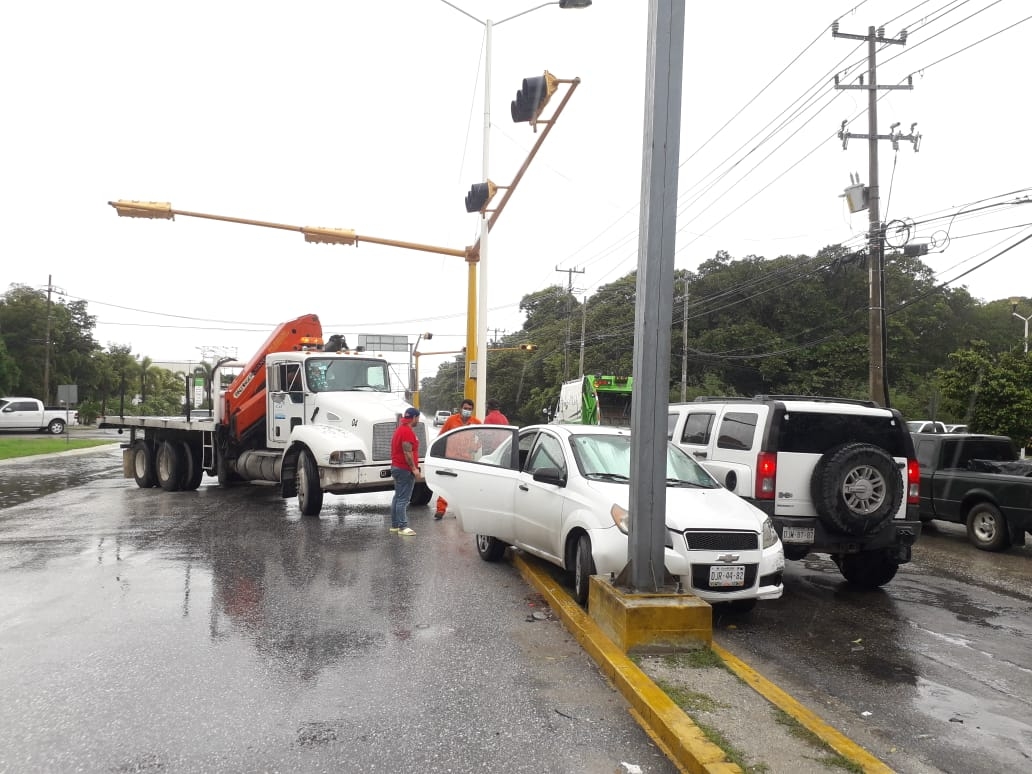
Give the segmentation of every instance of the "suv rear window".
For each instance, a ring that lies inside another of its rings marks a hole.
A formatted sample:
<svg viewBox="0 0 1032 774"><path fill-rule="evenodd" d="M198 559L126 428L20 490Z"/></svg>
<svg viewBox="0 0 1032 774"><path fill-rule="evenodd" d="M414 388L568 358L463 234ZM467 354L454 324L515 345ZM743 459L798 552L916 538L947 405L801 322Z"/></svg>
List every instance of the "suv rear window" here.
<svg viewBox="0 0 1032 774"><path fill-rule="evenodd" d="M732 412L728 411L721 420L717 444L718 448L738 450L748 450L752 448L758 418L758 414L754 412Z"/></svg>
<svg viewBox="0 0 1032 774"><path fill-rule="evenodd" d="M831 449L850 442L868 443L883 448L893 457L906 457L905 435L892 417L848 414L820 413L808 413L786 410L781 416L777 427L778 433L777 449L782 452L823 454Z"/></svg>

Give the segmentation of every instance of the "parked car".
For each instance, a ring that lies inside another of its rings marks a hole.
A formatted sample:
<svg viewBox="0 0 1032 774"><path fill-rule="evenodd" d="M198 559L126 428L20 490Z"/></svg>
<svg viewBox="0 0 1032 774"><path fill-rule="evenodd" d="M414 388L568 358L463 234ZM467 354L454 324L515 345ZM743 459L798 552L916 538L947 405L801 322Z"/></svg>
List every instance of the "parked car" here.
<svg viewBox="0 0 1032 774"><path fill-rule="evenodd" d="M923 522L937 519L966 525L968 540L976 547L985 551L1002 551L1014 545L1026 545L1026 532L1032 531L1032 460L1020 460L1011 438L1004 436L965 434L920 434L913 437L920 466L920 517Z"/></svg>
<svg viewBox="0 0 1032 774"><path fill-rule="evenodd" d="M447 419L451 416L451 412L447 411L436 411L434 418L434 426L439 427L443 425Z"/></svg>
<svg viewBox="0 0 1032 774"><path fill-rule="evenodd" d="M619 574L628 563L629 489L632 438L627 428L550 424L524 427L467 426L447 432L432 443L423 464L428 485L447 499L465 532L475 534L478 553L486 561L498 561L510 545L542 558L572 573L575 599L585 605L591 574ZM711 604L725 604L738 611L750 610L758 601L782 596L783 548L770 520L758 509L727 491L688 455L670 443L667 453L667 481L665 566L684 588ZM493 449L492 453L466 458L470 449Z"/></svg>
<svg viewBox="0 0 1032 774"><path fill-rule="evenodd" d="M965 424L946 424L945 427L947 432L956 434L967 433L969 432L969 427Z"/></svg>
<svg viewBox="0 0 1032 774"><path fill-rule="evenodd" d="M919 472L912 439L899 412L872 402L821 397L761 396L746 398L701 398L691 403L672 404L669 408L668 437L684 449L726 487L770 515L784 545L786 560L801 560L812 552L828 552L847 582L870 589L890 582L901 564L910 561L912 546L919 536L918 499Z"/></svg>
<svg viewBox="0 0 1032 774"><path fill-rule="evenodd" d="M907 421L907 429L912 433L944 433L949 432L948 426L943 423L938 421L921 420Z"/></svg>

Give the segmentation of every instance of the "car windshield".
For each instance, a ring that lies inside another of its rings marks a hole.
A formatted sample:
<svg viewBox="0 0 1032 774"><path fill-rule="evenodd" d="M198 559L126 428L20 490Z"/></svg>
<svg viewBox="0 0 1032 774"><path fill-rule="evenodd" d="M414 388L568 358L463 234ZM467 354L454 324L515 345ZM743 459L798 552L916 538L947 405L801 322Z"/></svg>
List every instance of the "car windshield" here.
<svg viewBox="0 0 1032 774"><path fill-rule="evenodd" d="M586 478L594 480L629 482L631 462L631 439L629 435L579 434L571 437L570 442L574 457L581 474ZM715 488L719 486L709 474L688 455L672 444L668 444L666 477L668 486L689 486L707 488Z"/></svg>

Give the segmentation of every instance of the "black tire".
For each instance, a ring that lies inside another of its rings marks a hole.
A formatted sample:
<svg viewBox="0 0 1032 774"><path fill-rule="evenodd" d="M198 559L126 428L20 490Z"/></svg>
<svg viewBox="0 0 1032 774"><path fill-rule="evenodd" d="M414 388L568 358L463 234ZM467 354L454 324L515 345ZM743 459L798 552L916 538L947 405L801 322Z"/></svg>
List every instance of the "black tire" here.
<svg viewBox="0 0 1032 774"><path fill-rule="evenodd" d="M410 505L417 506L424 506L428 504L432 498L433 493L425 482L416 482L410 499Z"/></svg>
<svg viewBox="0 0 1032 774"><path fill-rule="evenodd" d="M900 507L903 495L903 480L895 461L885 450L869 444L849 443L827 452L817 463L811 481L811 494L816 511L827 527L849 535L862 536L877 533Z"/></svg>
<svg viewBox="0 0 1032 774"><path fill-rule="evenodd" d="M318 467L311 453L306 449L301 451L298 459L297 480L298 502L302 515L307 516L318 516L321 510L323 499L323 493L320 486Z"/></svg>
<svg viewBox="0 0 1032 774"><path fill-rule="evenodd" d="M592 555L590 538L585 534L581 534L578 539L574 550L573 567L574 596L579 605L586 608L588 601L589 589L591 576L597 573Z"/></svg>
<svg viewBox="0 0 1032 774"><path fill-rule="evenodd" d="M216 475L218 483L220 487L231 487L241 479L230 469L228 462L225 456L220 450L216 450L217 457L216 460Z"/></svg>
<svg viewBox="0 0 1032 774"><path fill-rule="evenodd" d="M153 448L145 440L138 440L132 443L130 452L134 478L139 488L151 488L156 485L155 466Z"/></svg>
<svg viewBox="0 0 1032 774"><path fill-rule="evenodd" d="M62 434L65 430L66 424L64 420L58 419L52 419L48 425L47 430L50 434L55 435Z"/></svg>
<svg viewBox="0 0 1032 774"><path fill-rule="evenodd" d="M507 545L503 542L493 537L485 535L477 534L475 540L478 553L483 560L489 562L498 562L503 556Z"/></svg>
<svg viewBox="0 0 1032 774"><path fill-rule="evenodd" d="M898 570L899 562L892 553L885 551L869 551L853 554L837 555L833 557L843 576L850 584L867 589L874 589L884 585L893 579Z"/></svg>
<svg viewBox="0 0 1032 774"><path fill-rule="evenodd" d="M968 513L966 521L968 539L977 548L984 551L997 552L1002 551L1010 547L1011 543L1006 519L998 509L990 503L977 503Z"/></svg>
<svg viewBox="0 0 1032 774"><path fill-rule="evenodd" d="M183 470L183 477L181 483L181 489L185 491L194 491L200 486L204 473L198 448L196 451L187 440L182 443L184 463Z"/></svg>
<svg viewBox="0 0 1032 774"><path fill-rule="evenodd" d="M155 455L155 474L158 485L166 491L177 491L181 489L185 465L181 443L165 440L158 443Z"/></svg>

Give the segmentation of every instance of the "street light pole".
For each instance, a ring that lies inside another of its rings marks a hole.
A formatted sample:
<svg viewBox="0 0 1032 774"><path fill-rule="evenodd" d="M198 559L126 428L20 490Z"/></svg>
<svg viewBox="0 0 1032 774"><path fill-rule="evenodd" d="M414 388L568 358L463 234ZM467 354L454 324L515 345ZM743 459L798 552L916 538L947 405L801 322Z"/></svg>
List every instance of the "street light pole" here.
<svg viewBox="0 0 1032 774"><path fill-rule="evenodd" d="M1024 325L1024 352L1027 356L1028 352L1029 328L1029 320L1032 320L1032 315L1026 317L1021 315L1016 312L1016 305L1015 303L1012 312L1013 316L1023 321Z"/></svg>
<svg viewBox="0 0 1032 774"><path fill-rule="evenodd" d="M466 360L467 374L467 386L473 374L469 371L476 362L475 394L474 399L474 414L482 418L485 414L487 379L487 358L478 355L487 351L487 297L488 277L487 270L488 238L490 223L486 212L482 212L481 233L479 245L479 258L477 266L477 312L475 321L467 321L468 334L476 327L476 342L474 351L467 350ZM489 19L481 20L448 0L440 1L482 25L485 29L484 108L482 164L484 181L488 181L489 163L491 68L492 56L492 33L493 27L548 6L557 5L563 9L578 9L590 6L592 0L553 0L532 7L496 22ZM472 292L474 283L471 264L469 287ZM469 304L471 313L473 304Z"/></svg>

